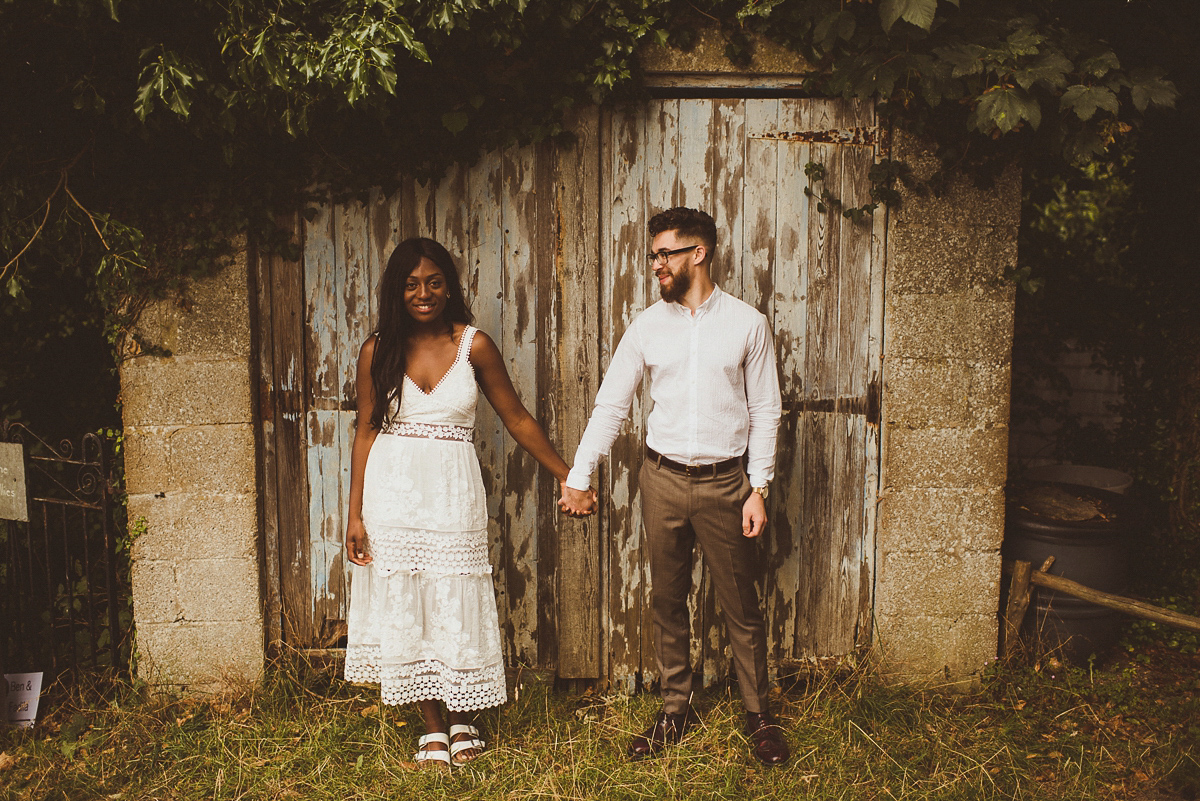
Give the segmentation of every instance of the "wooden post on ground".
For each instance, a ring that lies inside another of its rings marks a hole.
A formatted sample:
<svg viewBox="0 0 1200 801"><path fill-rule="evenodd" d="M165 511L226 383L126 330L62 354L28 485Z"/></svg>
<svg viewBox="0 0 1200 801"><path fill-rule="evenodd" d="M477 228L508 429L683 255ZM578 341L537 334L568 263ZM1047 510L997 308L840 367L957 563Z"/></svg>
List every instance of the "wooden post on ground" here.
<svg viewBox="0 0 1200 801"><path fill-rule="evenodd" d="M1031 563L1025 561L1003 562L1004 572L1012 574L1008 601L1005 612L1002 657L1009 658L1019 647L1019 630L1031 598L1032 587L1036 586L1064 593L1108 609L1200 633L1200 618L1158 607L1148 603L1093 589L1072 580L1047 573L1055 557L1050 555L1038 570L1032 570Z"/></svg>
<svg viewBox="0 0 1200 801"><path fill-rule="evenodd" d="M1004 620L1002 658L1007 660L1017 653L1021 646L1019 630L1031 599L1032 587L1031 581L1032 565L1027 561L1016 561L1013 565L1012 575Z"/></svg>

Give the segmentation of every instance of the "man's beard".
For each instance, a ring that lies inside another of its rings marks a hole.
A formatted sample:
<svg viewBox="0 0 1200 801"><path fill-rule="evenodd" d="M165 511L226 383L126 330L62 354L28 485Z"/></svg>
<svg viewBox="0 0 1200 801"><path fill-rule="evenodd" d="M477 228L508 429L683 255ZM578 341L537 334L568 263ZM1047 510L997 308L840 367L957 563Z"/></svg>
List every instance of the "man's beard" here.
<svg viewBox="0 0 1200 801"><path fill-rule="evenodd" d="M675 274L668 273L670 276L669 286L661 283L659 284L660 294L663 300L667 302L678 302L687 292L691 284L691 276L685 273Z"/></svg>

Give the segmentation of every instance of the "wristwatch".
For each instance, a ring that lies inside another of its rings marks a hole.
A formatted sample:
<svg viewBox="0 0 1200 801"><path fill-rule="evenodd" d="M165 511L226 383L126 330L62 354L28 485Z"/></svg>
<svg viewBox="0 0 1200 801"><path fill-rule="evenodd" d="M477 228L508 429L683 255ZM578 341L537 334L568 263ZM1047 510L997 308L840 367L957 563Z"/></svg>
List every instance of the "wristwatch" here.
<svg viewBox="0 0 1200 801"><path fill-rule="evenodd" d="M769 484L764 484L766 485L752 487L752 492L756 493L760 495L764 501L768 498L769 494Z"/></svg>

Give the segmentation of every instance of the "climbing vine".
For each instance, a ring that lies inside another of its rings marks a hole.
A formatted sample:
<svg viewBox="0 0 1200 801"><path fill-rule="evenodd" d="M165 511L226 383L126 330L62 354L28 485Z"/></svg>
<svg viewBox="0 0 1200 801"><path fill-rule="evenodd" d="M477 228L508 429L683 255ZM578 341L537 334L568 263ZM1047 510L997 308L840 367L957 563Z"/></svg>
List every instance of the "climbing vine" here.
<svg viewBox="0 0 1200 801"><path fill-rule="evenodd" d="M1171 39L1170 20L1154 12L1166 2L1111 0L451 0L62 0L10 0L0 6L0 61L5 77L0 112L0 280L9 320L18 317L32 285L53 265L84 264L111 341L129 344L143 304L221 266L239 235L267 248L288 247L274 226L277 216L306 206L314 186L344 198L392 185L400 172L431 178L452 163L472 162L484 148L568 135L565 117L578 104L637 96L642 84L636 53L649 45L689 48L701 28L719 28L730 60L744 65L754 57L754 42L773 39L803 56L813 67L805 88L816 94L877 99L884 114L935 140L948 173L971 169L982 176L1016 152L1070 160L1089 159L1131 130L1145 110L1172 104L1177 90L1157 65L1155 45ZM886 161L875 169L871 202L842 213L857 219L890 202L903 167ZM834 200L817 189L821 204Z"/></svg>
<svg viewBox="0 0 1200 801"><path fill-rule="evenodd" d="M911 183L911 169L906 163L888 158L884 158L874 164L868 172L869 189L868 194L871 200L861 206L843 209L841 200L824 186L814 190L814 185L823 182L828 171L824 164L810 161L805 164L804 171L809 183L804 189L804 195L815 200L818 213L824 214L831 208L841 212L843 217L858 222L871 215L882 206L897 206L902 198L896 187L897 181Z"/></svg>

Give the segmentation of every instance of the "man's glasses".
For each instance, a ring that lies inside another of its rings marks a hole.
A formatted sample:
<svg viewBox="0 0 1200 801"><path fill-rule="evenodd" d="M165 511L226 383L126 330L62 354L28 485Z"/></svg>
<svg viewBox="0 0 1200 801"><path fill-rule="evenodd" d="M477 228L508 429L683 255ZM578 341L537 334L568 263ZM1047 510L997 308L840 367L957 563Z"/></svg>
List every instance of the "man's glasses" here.
<svg viewBox="0 0 1200 801"><path fill-rule="evenodd" d="M670 257L691 251L699 247L699 244L672 250L662 250L655 252L647 253L646 256L649 264L666 264Z"/></svg>

